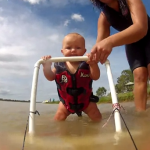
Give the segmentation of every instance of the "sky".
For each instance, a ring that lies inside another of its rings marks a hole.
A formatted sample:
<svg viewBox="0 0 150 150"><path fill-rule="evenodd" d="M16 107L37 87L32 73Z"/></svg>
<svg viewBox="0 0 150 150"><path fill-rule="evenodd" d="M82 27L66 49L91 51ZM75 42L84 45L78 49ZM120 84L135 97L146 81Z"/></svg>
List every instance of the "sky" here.
<svg viewBox="0 0 150 150"><path fill-rule="evenodd" d="M77 32L82 35L85 39L87 52L89 52L94 45L96 40L97 32L97 20L99 16L100 11L92 6L89 0L0 0L0 98L23 100L30 100L33 75L34 65L42 56L46 55L50 55L53 57L62 57L61 49L63 37L67 34L73 32ZM113 79L114 83L116 84L118 78L121 74L122 71L129 68L125 53L124 46L120 46L113 49L112 53L108 58L110 62ZM49 81L43 76L42 65L40 68L38 82L37 97L36 101L42 101L52 99L58 100L57 89L54 81ZM105 65L99 64L101 72L101 76L99 80L93 82L93 89L94 95L99 87L105 87L109 93L110 91L107 74ZM146 0L143 0L143 2L146 7L148 15L150 14L150 10L147 8L150 7L150 2ZM118 32L112 28L111 28L111 34Z"/></svg>

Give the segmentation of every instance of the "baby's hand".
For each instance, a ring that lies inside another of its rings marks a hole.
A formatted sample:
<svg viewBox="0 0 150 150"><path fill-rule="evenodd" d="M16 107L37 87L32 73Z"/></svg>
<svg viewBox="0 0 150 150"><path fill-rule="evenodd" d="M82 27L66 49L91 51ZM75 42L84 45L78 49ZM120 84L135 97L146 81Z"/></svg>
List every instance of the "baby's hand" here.
<svg viewBox="0 0 150 150"><path fill-rule="evenodd" d="M46 60L51 58L51 56L49 55L45 56L44 56L40 59Z"/></svg>
<svg viewBox="0 0 150 150"><path fill-rule="evenodd" d="M86 63L88 63L90 65L97 64L98 62L96 59L96 55L93 55L92 59L91 60L91 55L90 54L86 54L87 57L88 55L88 59Z"/></svg>
<svg viewBox="0 0 150 150"><path fill-rule="evenodd" d="M51 58L51 56L49 55L46 56L43 56L41 59L45 60L45 62L43 63L43 67L45 65L50 65L51 67L52 62L48 61L47 63L47 60Z"/></svg>

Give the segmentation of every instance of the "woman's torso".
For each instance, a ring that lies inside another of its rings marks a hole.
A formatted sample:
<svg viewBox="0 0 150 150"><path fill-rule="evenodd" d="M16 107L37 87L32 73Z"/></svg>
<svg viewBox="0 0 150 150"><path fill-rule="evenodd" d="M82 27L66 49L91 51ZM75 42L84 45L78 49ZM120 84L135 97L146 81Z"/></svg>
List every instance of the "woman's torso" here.
<svg viewBox="0 0 150 150"><path fill-rule="evenodd" d="M126 0L118 0L119 8L120 11L117 11L112 8L108 7L110 6L104 5L103 4L102 10L111 26L116 29L116 30L121 31L127 28L133 24L131 17L131 16L128 6L126 2ZM150 19L148 15L148 25L150 29Z"/></svg>

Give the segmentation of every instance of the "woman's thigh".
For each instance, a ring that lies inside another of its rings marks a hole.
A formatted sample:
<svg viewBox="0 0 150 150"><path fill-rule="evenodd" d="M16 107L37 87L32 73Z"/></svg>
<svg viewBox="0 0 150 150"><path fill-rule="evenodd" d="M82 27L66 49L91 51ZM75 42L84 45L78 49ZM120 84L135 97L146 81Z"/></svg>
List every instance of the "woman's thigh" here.
<svg viewBox="0 0 150 150"><path fill-rule="evenodd" d="M145 53L146 57L146 59L147 67L149 63L150 65L150 30L147 36L146 35L145 44L145 51L146 55Z"/></svg>
<svg viewBox="0 0 150 150"><path fill-rule="evenodd" d="M140 41L138 42L126 45L125 47L126 51L127 58L130 68L132 71L133 73L134 69L141 67L147 67L146 55L145 48L143 45L144 41Z"/></svg>

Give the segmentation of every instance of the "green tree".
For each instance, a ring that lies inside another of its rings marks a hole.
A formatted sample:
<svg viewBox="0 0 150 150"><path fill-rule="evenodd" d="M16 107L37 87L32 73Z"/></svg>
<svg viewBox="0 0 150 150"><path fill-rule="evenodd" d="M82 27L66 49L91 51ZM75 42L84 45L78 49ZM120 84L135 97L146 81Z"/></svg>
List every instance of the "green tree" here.
<svg viewBox="0 0 150 150"><path fill-rule="evenodd" d="M118 84L115 85L116 93L122 93L122 85Z"/></svg>
<svg viewBox="0 0 150 150"><path fill-rule="evenodd" d="M118 93L122 93L126 92L131 91L133 90L133 86L128 86L124 85L127 84L129 82L133 82L134 80L133 76L132 71L128 69L129 70L124 70L121 72L121 76L117 78L117 84L115 86L117 94Z"/></svg>
<svg viewBox="0 0 150 150"><path fill-rule="evenodd" d="M96 92L96 95L99 97L105 96L107 91L104 87L99 87Z"/></svg>

